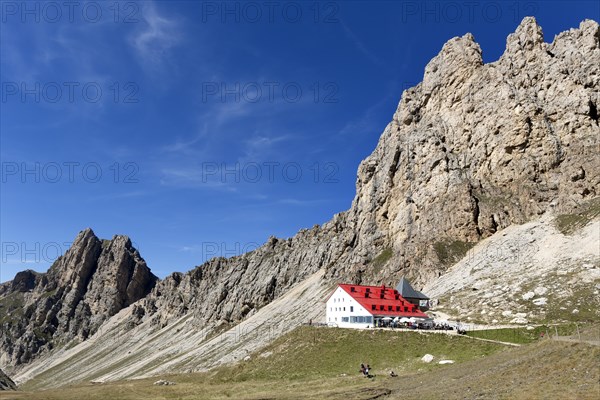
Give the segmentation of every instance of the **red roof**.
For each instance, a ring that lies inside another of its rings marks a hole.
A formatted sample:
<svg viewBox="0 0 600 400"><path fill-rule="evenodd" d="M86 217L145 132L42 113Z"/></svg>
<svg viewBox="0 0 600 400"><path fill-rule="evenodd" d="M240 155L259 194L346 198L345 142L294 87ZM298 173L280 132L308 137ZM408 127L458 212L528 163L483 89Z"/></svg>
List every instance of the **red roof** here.
<svg viewBox="0 0 600 400"><path fill-rule="evenodd" d="M404 299L395 289L383 286L366 286L346 284L340 284L339 286L358 302L362 306L373 315L382 316L414 317L425 318L429 318L426 314L419 310L417 306Z"/></svg>

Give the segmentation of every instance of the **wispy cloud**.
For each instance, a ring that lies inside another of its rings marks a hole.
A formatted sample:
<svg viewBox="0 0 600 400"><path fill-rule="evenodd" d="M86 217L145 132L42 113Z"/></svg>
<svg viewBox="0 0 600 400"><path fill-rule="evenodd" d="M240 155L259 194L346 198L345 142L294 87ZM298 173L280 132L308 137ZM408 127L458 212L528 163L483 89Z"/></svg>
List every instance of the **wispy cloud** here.
<svg viewBox="0 0 600 400"><path fill-rule="evenodd" d="M195 149L195 145L208 138L208 125L205 121L197 133L187 138L183 137L179 137L173 142L166 145L162 147L162 151L169 153L178 153L190 155L197 155L198 151Z"/></svg>
<svg viewBox="0 0 600 400"><path fill-rule="evenodd" d="M275 145L287 141L292 137L289 135L283 135L270 137L259 134L248 139L245 143L244 155L240 158L239 162L259 162L264 161L273 154Z"/></svg>
<svg viewBox="0 0 600 400"><path fill-rule="evenodd" d="M94 197L94 200L116 200L123 199L140 197L148 195L149 193L145 191L127 191L129 192L112 193L100 195Z"/></svg>
<svg viewBox="0 0 600 400"><path fill-rule="evenodd" d="M200 188L212 190L220 190L232 192L236 192L237 188L228 180L223 178L221 173L220 166L211 164L210 168L203 164L202 165L182 166L174 168L163 168L160 172L160 184L164 186L179 188Z"/></svg>
<svg viewBox="0 0 600 400"><path fill-rule="evenodd" d="M179 26L180 21L173 18L169 18L159 12L154 1L144 2L142 9L142 19L141 28L131 36L130 42L144 66L150 65L155 67L161 65L169 56L169 51L181 41L182 35Z"/></svg>
<svg viewBox="0 0 600 400"><path fill-rule="evenodd" d="M202 250L200 245L192 245L190 246L181 246L178 250L181 252L198 252Z"/></svg>
<svg viewBox="0 0 600 400"><path fill-rule="evenodd" d="M279 204L297 206L308 206L320 204L330 202L328 201L332 201L328 199L304 199L290 198L287 198L276 201Z"/></svg>
<svg viewBox="0 0 600 400"><path fill-rule="evenodd" d="M382 67L387 66L382 60L369 50L369 49L359 37L351 30L349 26L342 21L340 21L345 34L354 44L359 51L364 55L371 61L377 65Z"/></svg>

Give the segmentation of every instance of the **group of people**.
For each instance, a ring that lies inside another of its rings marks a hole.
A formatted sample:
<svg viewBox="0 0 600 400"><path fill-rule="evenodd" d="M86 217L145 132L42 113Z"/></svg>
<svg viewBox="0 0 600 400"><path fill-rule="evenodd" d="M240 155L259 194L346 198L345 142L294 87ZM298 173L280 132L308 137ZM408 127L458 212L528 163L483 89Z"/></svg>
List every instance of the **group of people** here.
<svg viewBox="0 0 600 400"><path fill-rule="evenodd" d="M361 363L360 368L360 373L362 374L366 377L370 377L370 375L369 373L371 369L370 365L368 364L367 363L366 367L364 363Z"/></svg>
<svg viewBox="0 0 600 400"><path fill-rule="evenodd" d="M369 364L365 365L364 363L361 363L360 368L360 373L362 374L366 377L372 378L373 376L370 374L371 368ZM389 374L390 377L396 377L398 376L392 369Z"/></svg>
<svg viewBox="0 0 600 400"><path fill-rule="evenodd" d="M434 330L454 330L454 327L451 325L445 322L443 323L435 323L433 327Z"/></svg>
<svg viewBox="0 0 600 400"><path fill-rule="evenodd" d="M368 363L365 367L365 364L361 363L360 366L360 373L367 377L367 378L371 378L374 376L372 375L371 374L371 367ZM390 370L390 376L393 378L397 377L399 375L392 370L391 372Z"/></svg>

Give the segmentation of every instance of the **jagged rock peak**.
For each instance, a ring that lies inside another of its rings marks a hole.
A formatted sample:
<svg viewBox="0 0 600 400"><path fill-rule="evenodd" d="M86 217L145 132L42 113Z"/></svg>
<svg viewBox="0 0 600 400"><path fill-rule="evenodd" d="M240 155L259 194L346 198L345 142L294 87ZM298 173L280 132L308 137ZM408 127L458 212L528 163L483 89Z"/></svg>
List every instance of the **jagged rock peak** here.
<svg viewBox="0 0 600 400"><path fill-rule="evenodd" d="M158 280L127 236L117 235L111 240L100 240L91 229L87 228L79 233L66 253L55 261L46 274L39 274L32 271L19 272L11 283L0 288L0 298L5 293L18 295L26 314L33 316L29 319L13 320L3 326L6 334L0 335L0 364L16 365L30 361L37 353L51 349L54 340L85 339L94 333L104 321L148 294L155 285ZM43 335L35 335L35 332L43 332Z"/></svg>
<svg viewBox="0 0 600 400"><path fill-rule="evenodd" d="M544 42L544 38L542 28L538 25L536 19L533 17L529 16L524 18L514 33L510 34L507 39L506 52L515 54L519 51L530 51L536 48L541 48L541 46Z"/></svg>
<svg viewBox="0 0 600 400"><path fill-rule="evenodd" d="M597 21L587 19L581 22L578 29L572 29L562 32L556 36L551 46L557 49L567 48L572 47L568 50L573 51L573 47L579 48L582 51L597 50L600 46L600 27Z"/></svg>
<svg viewBox="0 0 600 400"><path fill-rule="evenodd" d="M92 241L98 241L99 239L91 228L87 228L79 232L75 238L71 246L72 249L72 247L76 247L82 243L86 243Z"/></svg>
<svg viewBox="0 0 600 400"><path fill-rule="evenodd" d="M111 241L105 241L108 242L112 245L120 246L126 249L134 249L132 242L129 236L123 235L114 235Z"/></svg>
<svg viewBox="0 0 600 400"><path fill-rule="evenodd" d="M426 91L432 90L445 81L451 81L457 73L463 74L467 70L473 70L483 65L482 52L480 47L470 32L461 37L456 37L445 43L440 53L429 62L425 69L423 81L423 87Z"/></svg>
<svg viewBox="0 0 600 400"><path fill-rule="evenodd" d="M600 41L600 25L595 20L586 19L580 23L579 30L580 33L583 37L590 38L592 43L592 48L598 48Z"/></svg>
<svg viewBox="0 0 600 400"><path fill-rule="evenodd" d="M91 227L88 227L79 232L76 238L76 239L82 237L87 237L92 236L97 237Z"/></svg>
<svg viewBox="0 0 600 400"><path fill-rule="evenodd" d="M11 290L17 292L26 292L34 288L41 274L35 271L29 269L24 271L18 272L12 282Z"/></svg>

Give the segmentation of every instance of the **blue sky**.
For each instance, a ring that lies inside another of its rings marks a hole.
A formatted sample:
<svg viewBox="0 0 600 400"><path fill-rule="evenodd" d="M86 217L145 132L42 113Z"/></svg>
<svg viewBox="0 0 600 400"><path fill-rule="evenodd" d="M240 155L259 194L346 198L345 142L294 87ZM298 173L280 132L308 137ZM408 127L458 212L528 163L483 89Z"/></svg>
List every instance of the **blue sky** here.
<svg viewBox="0 0 600 400"><path fill-rule="evenodd" d="M118 234L129 235L155 274L163 277L173 271L186 271L215 255L229 256L258 247L271 235L288 238L298 230L328 221L335 213L348 209L354 196L357 166L373 149L395 110L403 90L420 82L426 64L450 38L472 32L483 49L485 62L495 61L504 51L505 39L525 15L535 15L548 41L561 31L578 26L582 18L600 19L598 2L445 2L441 1L367 2L213 2L207 1L79 2L67 7L61 2L1 2L0 27L0 115L2 172L0 226L2 249L0 281L11 279L17 271L29 268L44 272L58 254L62 254L79 231L89 226L103 239Z"/></svg>

